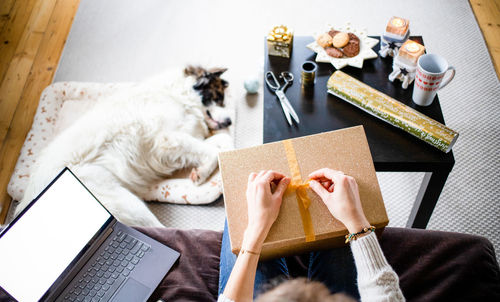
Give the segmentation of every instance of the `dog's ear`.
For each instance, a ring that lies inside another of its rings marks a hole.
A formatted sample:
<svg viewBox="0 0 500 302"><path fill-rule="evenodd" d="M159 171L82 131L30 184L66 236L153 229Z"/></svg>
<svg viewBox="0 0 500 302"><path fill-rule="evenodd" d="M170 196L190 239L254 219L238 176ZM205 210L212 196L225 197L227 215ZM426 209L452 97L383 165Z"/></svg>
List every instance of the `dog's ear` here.
<svg viewBox="0 0 500 302"><path fill-rule="evenodd" d="M203 68L199 66L195 66L189 65L184 70L184 74L187 76L193 76L196 78L198 78L206 75L207 73L207 71Z"/></svg>
<svg viewBox="0 0 500 302"><path fill-rule="evenodd" d="M201 77L197 79L195 85L194 83L193 87L195 90L199 90L201 89L210 83L210 79L206 77Z"/></svg>
<svg viewBox="0 0 500 302"><path fill-rule="evenodd" d="M227 68L212 68L208 70L208 73L212 76L218 77L222 75L226 70L227 72Z"/></svg>

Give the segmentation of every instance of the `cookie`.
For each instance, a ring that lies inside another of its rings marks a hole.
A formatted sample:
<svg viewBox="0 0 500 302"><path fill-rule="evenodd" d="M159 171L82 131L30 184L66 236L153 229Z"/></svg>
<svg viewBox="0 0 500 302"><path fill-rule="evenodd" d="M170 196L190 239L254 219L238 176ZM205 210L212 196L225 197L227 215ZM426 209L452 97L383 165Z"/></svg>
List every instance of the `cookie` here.
<svg viewBox="0 0 500 302"><path fill-rule="evenodd" d="M343 54L347 56L348 57L353 57L357 55L358 55L360 50L359 41L349 41L349 43L344 47L342 49Z"/></svg>
<svg viewBox="0 0 500 302"><path fill-rule="evenodd" d="M334 30L331 30L327 33L333 38L336 34L340 33L340 31Z"/></svg>
<svg viewBox="0 0 500 302"><path fill-rule="evenodd" d="M337 48L341 48L347 45L350 39L348 34L344 32L339 32L332 38L332 42L333 46Z"/></svg>
<svg viewBox="0 0 500 302"><path fill-rule="evenodd" d="M319 35L316 41L318 44L319 45L324 48L328 47L332 45L332 38L328 33L324 33L324 34Z"/></svg>
<svg viewBox="0 0 500 302"><path fill-rule="evenodd" d="M333 47L329 47L325 49L326 53L330 56L336 58L342 58L344 54L338 49Z"/></svg>
<svg viewBox="0 0 500 302"><path fill-rule="evenodd" d="M360 42L359 38L354 34L352 33L348 33L349 38L349 42L355 43L359 44Z"/></svg>

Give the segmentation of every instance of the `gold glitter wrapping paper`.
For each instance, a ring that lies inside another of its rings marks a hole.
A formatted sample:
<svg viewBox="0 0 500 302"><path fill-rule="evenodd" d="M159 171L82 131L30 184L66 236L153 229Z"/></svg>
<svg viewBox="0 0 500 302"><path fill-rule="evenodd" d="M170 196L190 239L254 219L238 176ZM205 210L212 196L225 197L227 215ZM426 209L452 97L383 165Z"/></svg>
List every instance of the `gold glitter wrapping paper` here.
<svg viewBox="0 0 500 302"><path fill-rule="evenodd" d="M459 134L455 131L423 114L412 108L407 106L341 71L337 71L332 74L327 83L328 92L350 103L372 115L381 119L392 125L397 127L413 135L446 153L450 151L457 139Z"/></svg>
<svg viewBox="0 0 500 302"><path fill-rule="evenodd" d="M278 56L288 58L290 59L293 45L293 31L284 25L283 25L273 27L269 33L267 37L268 54L272 56Z"/></svg>
<svg viewBox="0 0 500 302"><path fill-rule="evenodd" d="M293 145L303 181L307 180L308 175L315 170L326 167L342 171L346 174L354 177L358 183L363 210L369 221L380 231L389 223L379 186L369 148L363 127L358 126L350 128L297 138L291 140ZM224 152L219 153L219 164L221 172L224 192L224 198L232 252L238 254L241 247L244 231L247 225L247 205L245 195L249 173L264 170L275 170L291 177L284 144L280 141L249 148ZM311 201L309 208L315 234L316 240L312 242L306 242L302 223L295 194L285 194L279 216L273 225L264 243L261 258L266 259L295 254L321 249L344 246L344 237L348 232L342 223L334 219L319 197L311 189L307 189L307 193Z"/></svg>

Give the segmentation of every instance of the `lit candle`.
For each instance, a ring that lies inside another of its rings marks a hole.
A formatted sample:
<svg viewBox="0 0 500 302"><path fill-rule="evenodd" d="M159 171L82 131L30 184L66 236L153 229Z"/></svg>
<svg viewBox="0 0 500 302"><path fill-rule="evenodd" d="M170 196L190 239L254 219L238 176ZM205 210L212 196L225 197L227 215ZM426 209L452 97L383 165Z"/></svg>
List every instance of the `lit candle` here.
<svg viewBox="0 0 500 302"><path fill-rule="evenodd" d="M409 20L398 17L392 17L389 21L386 28L386 33L389 33L398 36L402 38L405 36L408 31L409 25Z"/></svg>
<svg viewBox="0 0 500 302"><path fill-rule="evenodd" d="M407 40L402 46L399 51L398 56L401 59L407 64L414 65L416 65L418 58L424 53L425 47L417 42L411 40Z"/></svg>
<svg viewBox="0 0 500 302"><path fill-rule="evenodd" d="M400 18L394 18L391 22L394 26L399 27L400 27L404 26L406 22L402 19Z"/></svg>
<svg viewBox="0 0 500 302"><path fill-rule="evenodd" d="M419 51L420 49L419 45L417 43L411 42L412 43L408 43L405 47L408 52L414 53Z"/></svg>

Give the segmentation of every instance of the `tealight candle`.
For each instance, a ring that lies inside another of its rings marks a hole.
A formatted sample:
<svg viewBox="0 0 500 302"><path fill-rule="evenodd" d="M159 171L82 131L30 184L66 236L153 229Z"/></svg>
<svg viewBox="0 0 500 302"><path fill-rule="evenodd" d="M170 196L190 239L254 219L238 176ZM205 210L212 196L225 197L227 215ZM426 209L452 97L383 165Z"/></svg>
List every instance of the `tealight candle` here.
<svg viewBox="0 0 500 302"><path fill-rule="evenodd" d="M393 16L388 22L384 33L381 38L381 46L379 52L380 56L384 58L389 55L389 56L394 57L396 56L402 44L408 39L409 35L409 20L399 17Z"/></svg>
<svg viewBox="0 0 500 302"><path fill-rule="evenodd" d="M424 53L425 49L425 47L417 42L411 40L407 40L401 47L399 51L398 56L403 61L408 64L412 65L416 65L418 58Z"/></svg>
<svg viewBox="0 0 500 302"><path fill-rule="evenodd" d="M402 38L405 36L408 30L409 26L409 20L404 19L399 17L392 17L389 21L386 28L386 32L389 33L399 36Z"/></svg>
<svg viewBox="0 0 500 302"><path fill-rule="evenodd" d="M399 18L393 18L391 22L394 26L399 27L403 27L401 26L405 25L405 21Z"/></svg>
<svg viewBox="0 0 500 302"><path fill-rule="evenodd" d="M420 48L416 43L412 42L408 43L407 42L407 46L406 44L405 49L409 52L417 52Z"/></svg>
<svg viewBox="0 0 500 302"><path fill-rule="evenodd" d="M391 82L397 79L402 81L402 88L405 89L414 81L416 73L416 68L419 57L423 54L425 50L424 46L412 40L408 40L402 44L397 55L394 57L393 64L393 70L388 77Z"/></svg>

